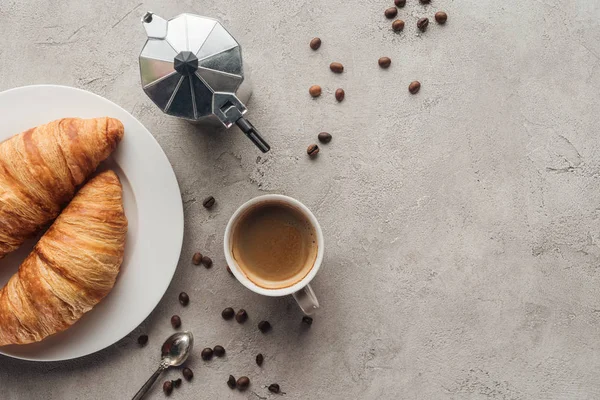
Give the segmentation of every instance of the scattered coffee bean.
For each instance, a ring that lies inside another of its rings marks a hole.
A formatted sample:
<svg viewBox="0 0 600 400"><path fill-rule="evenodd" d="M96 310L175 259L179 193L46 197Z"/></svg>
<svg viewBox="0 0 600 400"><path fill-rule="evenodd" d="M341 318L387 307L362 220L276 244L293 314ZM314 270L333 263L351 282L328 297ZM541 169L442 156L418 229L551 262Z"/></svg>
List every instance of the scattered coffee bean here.
<svg viewBox="0 0 600 400"><path fill-rule="evenodd" d="M396 7L391 7L387 9L386 9L384 13L385 17L389 19L396 17L398 13L398 11Z"/></svg>
<svg viewBox="0 0 600 400"><path fill-rule="evenodd" d="M314 85L309 88L309 92L311 96L315 98L320 96L322 92L322 90L320 86L318 85Z"/></svg>
<svg viewBox="0 0 600 400"><path fill-rule="evenodd" d="M326 132L320 132L318 135L318 140L322 143L328 143L332 140L332 136L330 133Z"/></svg>
<svg viewBox="0 0 600 400"><path fill-rule="evenodd" d="M187 381L191 381L192 380L194 375L192 370L191 369L186 367L186 368L183 369L182 373L184 377Z"/></svg>
<svg viewBox="0 0 600 400"><path fill-rule="evenodd" d="M435 15L435 20L440 24L445 24L447 20L447 15L446 13L442 11L438 11Z"/></svg>
<svg viewBox="0 0 600 400"><path fill-rule="evenodd" d="M409 91L411 94L415 94L418 92L419 92L421 85L419 81L414 81L409 84Z"/></svg>
<svg viewBox="0 0 600 400"><path fill-rule="evenodd" d="M213 196L209 196L205 198L203 202L203 206L208 209L209 208L213 207L215 203L215 199Z"/></svg>
<svg viewBox="0 0 600 400"><path fill-rule="evenodd" d="M381 57L380 59L379 57L378 63L381 68L387 68L389 67L391 63L391 59L388 57Z"/></svg>
<svg viewBox="0 0 600 400"><path fill-rule="evenodd" d="M239 390L245 390L249 387L250 383L249 377L243 376L237 380L236 385Z"/></svg>
<svg viewBox="0 0 600 400"><path fill-rule="evenodd" d="M181 318L177 315L173 315L171 318L171 325L176 329L180 327L181 325Z"/></svg>
<svg viewBox="0 0 600 400"><path fill-rule="evenodd" d="M227 384L228 385L230 389L235 389L236 385L236 380L234 376L230 375L228 379Z"/></svg>
<svg viewBox="0 0 600 400"><path fill-rule="evenodd" d="M280 386L276 383L272 383L274 384L269 385L268 390L273 393L279 393L280 391Z"/></svg>
<svg viewBox="0 0 600 400"><path fill-rule="evenodd" d="M170 381L165 381L163 384L163 389L164 393L168 396L171 395L171 394L173 390L173 383Z"/></svg>
<svg viewBox="0 0 600 400"><path fill-rule="evenodd" d="M215 356L216 355L218 357L222 357L225 355L226 351L224 347L220 345L216 345L213 350Z"/></svg>
<svg viewBox="0 0 600 400"><path fill-rule="evenodd" d="M148 335L142 334L144 335L140 335L137 340L139 346L143 347L144 346L148 343Z"/></svg>
<svg viewBox="0 0 600 400"><path fill-rule="evenodd" d="M319 148L317 144L312 144L308 146L307 150L307 154L311 157L315 157L319 152Z"/></svg>
<svg viewBox="0 0 600 400"><path fill-rule="evenodd" d="M308 316L303 316L302 319L302 323L307 325L310 326L311 326L313 322L313 318Z"/></svg>
<svg viewBox="0 0 600 400"><path fill-rule="evenodd" d="M187 293L183 292L182 291L179 295L179 303L180 301L181 305L186 306L189 304L189 297Z"/></svg>
<svg viewBox="0 0 600 400"><path fill-rule="evenodd" d="M234 309L230 307L228 307L224 309L221 314L223 319L228 320L232 319L234 317L235 313Z"/></svg>
<svg viewBox="0 0 600 400"><path fill-rule="evenodd" d="M428 4L432 1L430 0L421 0L419 1L423 4Z"/></svg>
<svg viewBox="0 0 600 400"><path fill-rule="evenodd" d="M343 89L339 88L335 91L335 97L338 102L340 102L344 100L345 96L345 92Z"/></svg>
<svg viewBox="0 0 600 400"><path fill-rule="evenodd" d="M213 263L213 262L211 258L207 256L203 256L201 261L205 268L209 268L212 267Z"/></svg>
<svg viewBox="0 0 600 400"><path fill-rule="evenodd" d="M262 353L259 353L256 357L256 363L259 367L260 366L262 365L264 360L264 355L263 357Z"/></svg>
<svg viewBox="0 0 600 400"><path fill-rule="evenodd" d="M317 37L315 37L310 41L310 45L311 49L316 50L321 46L321 39Z"/></svg>
<svg viewBox="0 0 600 400"><path fill-rule="evenodd" d="M394 2L397 7L401 8L405 6L406 4L406 0L395 0Z"/></svg>
<svg viewBox="0 0 600 400"><path fill-rule="evenodd" d="M204 348L201 353L201 358L206 361L211 360L213 356L213 350L210 348Z"/></svg>
<svg viewBox="0 0 600 400"><path fill-rule="evenodd" d="M231 270L229 266L226 267L228 273L232 276L234 276L232 271Z"/></svg>
<svg viewBox="0 0 600 400"><path fill-rule="evenodd" d="M338 62L332 62L330 65L330 70L335 73L342 73L344 69L344 68L342 64Z"/></svg>
<svg viewBox="0 0 600 400"><path fill-rule="evenodd" d="M429 23L429 19L427 18L420 18L417 23L417 25L418 29L422 32L425 32L427 28Z"/></svg>
<svg viewBox="0 0 600 400"><path fill-rule="evenodd" d="M175 380L172 380L171 382L174 388L179 388L181 386L182 380L183 379L179 378Z"/></svg>
<svg viewBox="0 0 600 400"><path fill-rule="evenodd" d="M235 318L238 323L243 323L248 319L248 315L246 311L243 309L241 309L236 313Z"/></svg>
<svg viewBox="0 0 600 400"><path fill-rule="evenodd" d="M271 324L267 321L260 321L258 325L258 329L263 333L265 333L271 330L272 328Z"/></svg>
<svg viewBox="0 0 600 400"><path fill-rule="evenodd" d="M392 23L392 29L397 32L399 32L403 30L405 26L405 24L403 20L398 20L400 19L396 20Z"/></svg>
<svg viewBox="0 0 600 400"><path fill-rule="evenodd" d="M192 261L194 265L199 265L201 263L202 257L203 257L201 253L197 252L193 255Z"/></svg>

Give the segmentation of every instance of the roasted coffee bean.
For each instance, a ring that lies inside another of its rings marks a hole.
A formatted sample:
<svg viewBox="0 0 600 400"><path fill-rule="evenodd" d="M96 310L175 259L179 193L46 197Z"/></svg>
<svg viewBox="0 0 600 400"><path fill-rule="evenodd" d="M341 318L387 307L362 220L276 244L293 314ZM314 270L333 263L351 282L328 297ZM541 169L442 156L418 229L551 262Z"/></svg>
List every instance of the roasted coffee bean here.
<svg viewBox="0 0 600 400"><path fill-rule="evenodd" d="M388 68L391 64L391 59L388 57L381 57L380 59L379 57L378 63L381 68Z"/></svg>
<svg viewBox="0 0 600 400"><path fill-rule="evenodd" d="M427 18L420 18L417 23L417 25L418 29L422 32L425 32L427 28L429 23L429 19Z"/></svg>
<svg viewBox="0 0 600 400"><path fill-rule="evenodd" d="M332 139L332 135L327 132L320 132L318 135L318 140L322 143L329 143Z"/></svg>
<svg viewBox="0 0 600 400"><path fill-rule="evenodd" d="M180 327L181 325L181 318L177 315L173 315L171 318L171 325L176 329Z"/></svg>
<svg viewBox="0 0 600 400"><path fill-rule="evenodd" d="M302 323L306 325L311 326L313 322L313 318L308 316L303 316L302 319Z"/></svg>
<svg viewBox="0 0 600 400"><path fill-rule="evenodd" d="M345 96L345 92L343 89L339 88L335 91L335 97L338 102L340 102L344 100Z"/></svg>
<svg viewBox="0 0 600 400"><path fill-rule="evenodd" d="M437 11L435 15L435 20L440 24L445 24L447 20L447 16L446 12L441 11Z"/></svg>
<svg viewBox="0 0 600 400"><path fill-rule="evenodd" d="M318 85L314 85L309 88L309 92L311 96L315 98L320 96L322 92L322 90L320 86Z"/></svg>
<svg viewBox="0 0 600 400"><path fill-rule="evenodd" d="M168 396L171 395L171 394L173 390L173 383L170 381L165 381L163 384L163 389L164 393Z"/></svg>
<svg viewBox="0 0 600 400"><path fill-rule="evenodd" d="M236 380L234 376L230 375L228 379L227 384L228 385L230 389L235 389L236 385Z"/></svg>
<svg viewBox="0 0 600 400"><path fill-rule="evenodd" d="M262 353L259 353L256 357L256 363L259 367L260 366L262 365L264 360L264 355L263 357Z"/></svg>
<svg viewBox="0 0 600 400"><path fill-rule="evenodd" d="M415 94L418 92L419 92L421 85L419 81L414 81L409 84L409 91L411 94Z"/></svg>
<svg viewBox="0 0 600 400"><path fill-rule="evenodd" d="M234 276L229 266L226 267L228 273L232 276Z"/></svg>
<svg viewBox="0 0 600 400"><path fill-rule="evenodd" d="M391 7L387 9L386 9L384 13L385 17L389 19L396 17L398 13L398 11L396 7Z"/></svg>
<svg viewBox="0 0 600 400"><path fill-rule="evenodd" d="M399 32L403 30L405 26L405 24L403 20L398 20L400 19L396 20L392 23L392 29L397 32Z"/></svg>
<svg viewBox="0 0 600 400"><path fill-rule="evenodd" d="M319 152L319 148L317 144L312 144L308 146L307 150L307 154L311 157L315 157Z"/></svg>
<svg viewBox="0 0 600 400"><path fill-rule="evenodd" d="M230 307L228 307L224 309L221 314L223 319L228 320L232 319L234 317L235 313L234 309Z"/></svg>
<svg viewBox="0 0 600 400"><path fill-rule="evenodd" d="M206 208L211 208L215 203L215 199L213 196L209 196L205 198L203 202L203 206Z"/></svg>
<svg viewBox="0 0 600 400"><path fill-rule="evenodd" d="M203 256L201 261L205 268L209 268L212 267L213 263L213 262L211 258L207 256Z"/></svg>
<svg viewBox="0 0 600 400"><path fill-rule="evenodd" d="M175 380L173 380L171 381L173 385L174 388L177 388L181 386L182 380L183 379L179 378Z"/></svg>
<svg viewBox="0 0 600 400"><path fill-rule="evenodd" d="M258 325L258 329L263 333L265 333L271 330L272 328L271 324L267 321L260 321Z"/></svg>
<svg viewBox="0 0 600 400"><path fill-rule="evenodd" d="M245 390L249 387L250 383L249 377L243 376L237 380L236 385L239 390Z"/></svg>
<svg viewBox="0 0 600 400"><path fill-rule="evenodd" d="M395 0L394 2L397 7L401 8L405 6L406 4L406 0Z"/></svg>
<svg viewBox="0 0 600 400"><path fill-rule="evenodd" d="M310 41L310 45L311 49L316 50L321 46L321 39L317 37L315 37Z"/></svg>
<svg viewBox="0 0 600 400"><path fill-rule="evenodd" d="M187 381L191 381L192 380L194 375L192 370L191 369L186 367L186 368L183 369L182 373L184 377Z"/></svg>
<svg viewBox="0 0 600 400"><path fill-rule="evenodd" d="M241 309L236 313L235 318L238 323L243 323L248 319L248 315L246 311L243 309Z"/></svg>
<svg viewBox="0 0 600 400"><path fill-rule="evenodd" d="M148 335L142 334L144 335L140 335L137 340L139 346L145 346L148 342Z"/></svg>
<svg viewBox="0 0 600 400"><path fill-rule="evenodd" d="M344 69L344 68L342 64L338 62L332 62L330 65L330 70L335 73L342 73Z"/></svg>
<svg viewBox="0 0 600 400"><path fill-rule="evenodd" d="M220 345L216 345L213 350L215 356L216 355L218 357L222 357L225 355L226 351L224 347Z"/></svg>
<svg viewBox="0 0 600 400"><path fill-rule="evenodd" d="M272 383L274 384L269 385L268 390L273 393L279 393L280 391L280 386L276 383Z"/></svg>
<svg viewBox="0 0 600 400"><path fill-rule="evenodd" d="M198 265L201 263L202 257L203 257L201 253L197 252L193 255L193 256L192 260L193 264Z"/></svg>
<svg viewBox="0 0 600 400"><path fill-rule="evenodd" d="M206 361L212 359L213 355L213 350L210 348L204 348L201 353L201 358Z"/></svg>
<svg viewBox="0 0 600 400"><path fill-rule="evenodd" d="M187 293L183 292L182 291L179 295L179 303L180 301L181 305L186 306L189 304L189 297Z"/></svg>
<svg viewBox="0 0 600 400"><path fill-rule="evenodd" d="M423 4L428 4L432 1L430 0L421 0L419 1Z"/></svg>

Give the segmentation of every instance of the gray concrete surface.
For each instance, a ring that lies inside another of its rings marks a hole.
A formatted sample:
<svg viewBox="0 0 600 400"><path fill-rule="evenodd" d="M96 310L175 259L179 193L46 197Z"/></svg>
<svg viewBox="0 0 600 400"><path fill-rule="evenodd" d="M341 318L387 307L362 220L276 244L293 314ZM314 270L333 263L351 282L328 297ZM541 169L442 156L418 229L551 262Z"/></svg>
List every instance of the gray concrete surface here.
<svg viewBox="0 0 600 400"><path fill-rule="evenodd" d="M398 14L407 24L403 34L394 34L382 13L393 1L276 1L108 0L3 0L0 4L0 90L35 83L56 83L84 88L104 96L126 108L152 131L171 161L180 183L186 214L185 240L177 273L161 304L139 328L115 345L95 355L69 362L36 364L0 357L1 399L129 399L156 366L158 345L172 331L168 317L177 312L197 337L198 351L191 363L197 377L174 393L173 399L276 399L263 386L277 381L289 399L600 399L600 139L600 3L587 0L485 1L434 0L427 8L412 0ZM270 154L262 157L239 132L202 132L160 114L139 88L137 56L145 40L139 18L148 9L166 17L189 11L221 19L242 42L256 88L249 116L274 146ZM244 200L265 193L282 193L296 197L312 208L322 223L327 243L325 263L314 284L323 307L310 330L301 330L299 312L292 299L264 299L248 291L227 275L221 250L223 229L229 216ZM415 32L416 19L446 9L450 18L444 28L433 23L425 35ZM306 158L305 149L322 129L335 136L314 162ZM221 321L220 312L225 306L246 307L251 319L245 326ZM227 358L206 363L199 359L199 349L221 343L227 348ZM245 393L229 390L225 384L228 374L250 376L252 389ZM210 271L190 265L191 254L199 249L213 257L215 265ZM270 319L275 330L264 337L254 328L260 319ZM323 85L325 95L313 101L306 91L311 84ZM218 199L216 208L207 213L200 200L210 193ZM191 295L191 306L181 309L176 295L184 289ZM408 95L407 85L416 78L424 84L418 96ZM343 75L332 75L327 66L336 60L347 67ZM318 53L309 50L308 41L318 34L324 41ZM135 340L141 332L150 334L150 345L139 350ZM346 101L337 105L332 94L338 86L346 89ZM376 60L385 54L393 59L390 69L380 70ZM266 354L262 369L253 361L257 352ZM164 398L158 385L150 398Z"/></svg>

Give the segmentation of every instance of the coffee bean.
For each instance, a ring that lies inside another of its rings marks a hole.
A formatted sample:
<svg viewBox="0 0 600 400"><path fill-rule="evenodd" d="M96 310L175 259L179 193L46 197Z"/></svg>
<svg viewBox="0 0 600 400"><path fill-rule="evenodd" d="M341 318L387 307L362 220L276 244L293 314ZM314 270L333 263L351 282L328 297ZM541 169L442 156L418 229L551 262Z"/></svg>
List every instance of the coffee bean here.
<svg viewBox="0 0 600 400"><path fill-rule="evenodd" d="M228 273L232 276L234 276L234 275L229 266L226 267Z"/></svg>
<svg viewBox="0 0 600 400"><path fill-rule="evenodd" d="M197 252L193 255L192 261L194 265L199 265L201 263L202 257L203 257L201 253Z"/></svg>
<svg viewBox="0 0 600 400"><path fill-rule="evenodd" d="M239 390L245 390L249 387L250 383L249 377L243 376L237 380L236 385Z"/></svg>
<svg viewBox="0 0 600 400"><path fill-rule="evenodd" d="M399 32L403 30L405 26L405 24L403 20L398 20L400 19L396 20L392 23L392 29L397 32Z"/></svg>
<svg viewBox="0 0 600 400"><path fill-rule="evenodd" d="M267 321L260 321L258 325L258 329L263 333L265 333L271 330L272 328L271 324Z"/></svg>
<svg viewBox="0 0 600 400"><path fill-rule="evenodd" d="M394 2L396 6L401 8L405 6L406 4L406 0L395 0Z"/></svg>
<svg viewBox="0 0 600 400"><path fill-rule="evenodd" d="M220 345L216 345L213 350L214 354L218 357L222 357L224 356L226 352L224 347Z"/></svg>
<svg viewBox="0 0 600 400"><path fill-rule="evenodd" d="M227 382L227 386L228 385L230 389L235 389L236 385L236 380L234 376L231 375L230 374Z"/></svg>
<svg viewBox="0 0 600 400"><path fill-rule="evenodd" d="M414 81L409 84L409 91L411 94L415 94L418 92L419 92L421 85L419 81Z"/></svg>
<svg viewBox="0 0 600 400"><path fill-rule="evenodd" d="M313 322L313 318L308 316L303 316L302 319L302 323L306 325L311 326Z"/></svg>
<svg viewBox="0 0 600 400"><path fill-rule="evenodd" d="M427 18L420 18L417 23L417 25L418 29L422 32L425 32L427 28L429 23L429 19Z"/></svg>
<svg viewBox="0 0 600 400"><path fill-rule="evenodd" d="M344 100L345 96L345 92L343 89L339 88L335 91L335 97L338 102L340 102Z"/></svg>
<svg viewBox="0 0 600 400"><path fill-rule="evenodd" d="M342 73L344 69L344 68L342 64L338 62L332 62L330 65L330 70L335 73Z"/></svg>
<svg viewBox="0 0 600 400"><path fill-rule="evenodd" d="M435 20L440 24L445 24L447 20L447 15L446 13L442 11L438 11L435 15Z"/></svg>
<svg viewBox="0 0 600 400"><path fill-rule="evenodd" d="M273 393L279 393L280 391L280 386L276 383L272 383L274 384L269 385L268 390Z"/></svg>
<svg viewBox="0 0 600 400"><path fill-rule="evenodd" d="M322 92L322 90L320 86L318 85L314 85L309 88L309 92L311 96L315 98L320 96Z"/></svg>
<svg viewBox="0 0 600 400"><path fill-rule="evenodd" d="M182 380L183 379L179 378L175 380L173 380L171 381L173 385L174 388L177 388L181 386Z"/></svg>
<svg viewBox="0 0 600 400"><path fill-rule="evenodd" d="M381 68L387 68L389 67L391 63L391 59L388 57L381 57L380 59L379 57L378 63Z"/></svg>
<svg viewBox="0 0 600 400"><path fill-rule="evenodd" d="M163 389L164 393L168 396L171 395L171 394L173 390L173 383L170 381L165 381L163 384Z"/></svg>
<svg viewBox="0 0 600 400"><path fill-rule="evenodd" d="M176 329L180 327L181 325L181 318L177 315L173 315L171 318L171 325Z"/></svg>
<svg viewBox="0 0 600 400"><path fill-rule="evenodd" d="M205 198L203 202L203 206L208 209L209 208L211 208L215 203L215 199L213 196L209 196Z"/></svg>
<svg viewBox="0 0 600 400"><path fill-rule="evenodd" d="M201 353L201 358L206 361L212 359L213 355L213 350L210 348L204 348Z"/></svg>
<svg viewBox="0 0 600 400"><path fill-rule="evenodd" d="M189 304L189 297L187 293L183 292L182 291L179 295L179 303L180 301L181 305L186 306Z"/></svg>
<svg viewBox="0 0 600 400"><path fill-rule="evenodd" d="M318 135L318 140L322 143L329 143L332 139L332 135L327 132L320 132Z"/></svg>
<svg viewBox="0 0 600 400"><path fill-rule="evenodd" d="M148 343L148 335L142 334L144 335L140 335L137 340L138 344L143 347L144 346Z"/></svg>
<svg viewBox="0 0 600 400"><path fill-rule="evenodd" d="M262 353L259 353L256 357L256 363L259 367L260 366L262 365L264 360L264 355L263 357Z"/></svg>
<svg viewBox="0 0 600 400"><path fill-rule="evenodd" d="M248 315L246 311L247 310L241 309L236 313L235 318L238 323L243 323L248 319Z"/></svg>
<svg viewBox="0 0 600 400"><path fill-rule="evenodd" d="M398 11L396 7L391 7L387 9L386 9L384 13L385 17L389 19L396 17L398 13Z"/></svg>
<svg viewBox="0 0 600 400"><path fill-rule="evenodd" d="M212 267L213 262L211 258L207 256L203 256L201 261L205 268L209 268Z"/></svg>
<svg viewBox="0 0 600 400"><path fill-rule="evenodd" d="M430 0L421 0L419 1L423 4L428 4L432 1Z"/></svg>
<svg viewBox="0 0 600 400"><path fill-rule="evenodd" d="M311 157L315 157L319 152L319 148L317 144L312 144L308 146L307 150L307 154Z"/></svg>
<svg viewBox="0 0 600 400"><path fill-rule="evenodd" d="M191 369L186 367L186 368L183 369L182 373L184 377L187 381L191 381L192 380L194 375L192 370Z"/></svg>
<svg viewBox="0 0 600 400"><path fill-rule="evenodd" d="M234 309L230 307L228 307L224 309L221 314L223 319L228 320L232 319L234 317L235 313Z"/></svg>
<svg viewBox="0 0 600 400"><path fill-rule="evenodd" d="M321 39L317 37L315 37L310 41L310 45L311 49L316 50L321 46Z"/></svg>

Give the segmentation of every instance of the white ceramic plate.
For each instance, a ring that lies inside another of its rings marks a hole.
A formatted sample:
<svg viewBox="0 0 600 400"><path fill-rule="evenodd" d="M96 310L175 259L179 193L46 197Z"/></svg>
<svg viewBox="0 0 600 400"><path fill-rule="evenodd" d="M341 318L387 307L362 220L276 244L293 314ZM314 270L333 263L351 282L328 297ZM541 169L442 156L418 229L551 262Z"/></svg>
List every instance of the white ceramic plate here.
<svg viewBox="0 0 600 400"><path fill-rule="evenodd" d="M126 128L124 138L113 155L100 167L114 169L120 177L124 193L124 207L129 223L124 261L115 286L106 298L79 321L66 331L52 336L39 343L29 345L0 347L0 354L22 359L37 361L55 361L76 358L96 352L120 340L140 324L156 306L166 291L177 266L183 239L183 210L181 196L174 172L165 154L148 130L128 112L110 101L89 92L69 87L48 85L37 85L13 89L0 93L0 141L35 126L64 117L81 117L86 118L108 116L120 119ZM32 241L0 261L0 287L6 283L32 248L36 241Z"/></svg>

